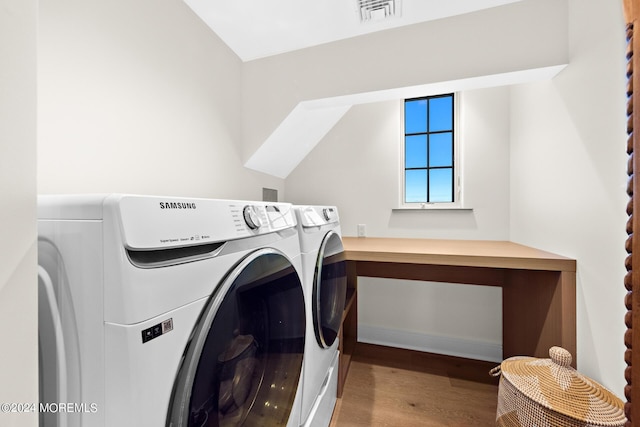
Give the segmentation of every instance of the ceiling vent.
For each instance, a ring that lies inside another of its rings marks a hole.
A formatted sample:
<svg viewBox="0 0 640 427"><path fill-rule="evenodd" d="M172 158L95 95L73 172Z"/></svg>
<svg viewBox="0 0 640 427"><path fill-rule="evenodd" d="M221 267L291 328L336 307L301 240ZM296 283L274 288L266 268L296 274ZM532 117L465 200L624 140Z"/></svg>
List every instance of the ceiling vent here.
<svg viewBox="0 0 640 427"><path fill-rule="evenodd" d="M361 22L379 21L396 16L400 16L400 0L357 0L360 17Z"/></svg>

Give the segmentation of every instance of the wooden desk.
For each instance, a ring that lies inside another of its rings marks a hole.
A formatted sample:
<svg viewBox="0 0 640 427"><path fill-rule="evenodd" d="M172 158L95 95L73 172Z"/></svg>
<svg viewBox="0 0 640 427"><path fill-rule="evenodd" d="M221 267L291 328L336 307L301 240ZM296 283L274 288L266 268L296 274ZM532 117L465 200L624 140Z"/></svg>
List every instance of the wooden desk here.
<svg viewBox="0 0 640 427"><path fill-rule="evenodd" d="M486 241L343 237L343 241L347 263L349 293L342 326L338 395L341 395L353 348L357 339L357 277L362 276L495 286L502 287L503 359L520 354L548 358L548 349L555 345L564 347L574 356L572 365L576 367L576 260L506 241Z"/></svg>

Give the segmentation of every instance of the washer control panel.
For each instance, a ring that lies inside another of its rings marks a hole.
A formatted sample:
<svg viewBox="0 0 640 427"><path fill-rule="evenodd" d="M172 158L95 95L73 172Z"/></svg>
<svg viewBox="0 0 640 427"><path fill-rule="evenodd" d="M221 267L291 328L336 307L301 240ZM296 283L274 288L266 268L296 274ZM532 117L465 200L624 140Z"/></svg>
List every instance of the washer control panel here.
<svg viewBox="0 0 640 427"><path fill-rule="evenodd" d="M262 222L259 215L257 207L253 205L248 205L243 208L243 217L246 225L252 230L257 230L262 226Z"/></svg>
<svg viewBox="0 0 640 427"><path fill-rule="evenodd" d="M237 232L244 236L247 232L251 235L268 233L281 230L287 228L295 227L296 223L295 214L290 204L282 203L273 203L247 202L240 205L236 204L230 204L230 214L235 218L236 228Z"/></svg>
<svg viewBox="0 0 640 427"><path fill-rule="evenodd" d="M219 242L279 231L296 225L295 214L290 203L215 199L193 199L165 197L125 195L110 195L104 203L104 217L114 216L123 233L122 246L134 250L159 249L174 247L182 247Z"/></svg>

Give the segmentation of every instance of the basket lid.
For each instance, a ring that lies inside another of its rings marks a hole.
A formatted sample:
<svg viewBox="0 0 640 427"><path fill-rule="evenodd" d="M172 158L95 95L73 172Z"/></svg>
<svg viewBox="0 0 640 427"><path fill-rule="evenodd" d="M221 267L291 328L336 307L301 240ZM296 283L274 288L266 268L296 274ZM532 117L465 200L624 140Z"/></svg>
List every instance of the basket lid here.
<svg viewBox="0 0 640 427"><path fill-rule="evenodd" d="M618 426L624 424L625 419L623 402L610 391L595 381L584 376L571 367L572 355L562 347L552 347L549 351L550 359L542 359L530 357L514 357L504 360L500 366L502 376L511 383L523 394L544 407L574 419L599 426Z"/></svg>

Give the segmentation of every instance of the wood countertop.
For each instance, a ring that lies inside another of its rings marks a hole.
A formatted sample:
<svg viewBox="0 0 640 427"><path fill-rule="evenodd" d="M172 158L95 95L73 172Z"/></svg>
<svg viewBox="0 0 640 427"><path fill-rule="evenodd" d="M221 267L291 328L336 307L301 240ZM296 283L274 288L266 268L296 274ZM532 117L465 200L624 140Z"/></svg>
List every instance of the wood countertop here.
<svg viewBox="0 0 640 427"><path fill-rule="evenodd" d="M346 259L352 261L365 261L399 263L479 267L576 272L576 260L508 241L418 239L406 238L342 237Z"/></svg>

